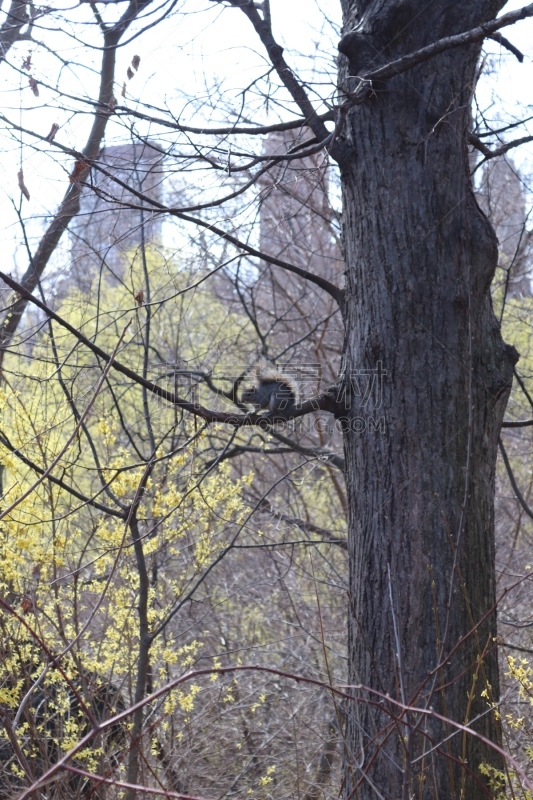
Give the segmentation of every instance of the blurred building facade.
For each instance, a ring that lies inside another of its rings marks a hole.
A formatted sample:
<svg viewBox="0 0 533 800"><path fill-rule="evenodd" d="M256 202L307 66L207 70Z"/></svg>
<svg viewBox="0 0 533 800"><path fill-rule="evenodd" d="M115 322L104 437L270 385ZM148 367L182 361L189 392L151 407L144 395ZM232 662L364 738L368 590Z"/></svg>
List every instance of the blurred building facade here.
<svg viewBox="0 0 533 800"><path fill-rule="evenodd" d="M71 246L71 268L68 282L83 291L88 289L97 274L101 273L110 281L123 280L129 261L142 244L159 244L162 240L162 215L157 213L152 205L142 200L126 188L121 183L159 202L163 202L164 192L164 158L159 149L149 143L135 142L130 144L108 147L102 151L99 161L112 178L92 169L89 181L93 188L83 190L80 205L80 211L70 228Z"/></svg>
<svg viewBox="0 0 533 800"><path fill-rule="evenodd" d="M340 218L332 203L330 180L330 167L326 153L321 152L301 159L279 161L260 181L260 248L263 253L279 258L322 277L339 286L344 284L344 263L340 241ZM341 320L335 301L321 288L263 260L255 292L255 307L261 310L262 326L270 329L276 350L267 355L275 357L280 367L299 384L304 396L314 395L323 383L329 384L335 380L341 357L340 346L343 340ZM269 156L286 155L312 137L312 133L306 128L293 131L270 133L264 141L263 154Z"/></svg>
<svg viewBox="0 0 533 800"><path fill-rule="evenodd" d="M530 297L533 293L532 289L533 273L533 247L531 225L526 207L526 190L522 176L510 156L488 160L484 167L477 196L481 206L493 225L499 242L499 266L503 272L497 279L505 282L506 296L513 298Z"/></svg>

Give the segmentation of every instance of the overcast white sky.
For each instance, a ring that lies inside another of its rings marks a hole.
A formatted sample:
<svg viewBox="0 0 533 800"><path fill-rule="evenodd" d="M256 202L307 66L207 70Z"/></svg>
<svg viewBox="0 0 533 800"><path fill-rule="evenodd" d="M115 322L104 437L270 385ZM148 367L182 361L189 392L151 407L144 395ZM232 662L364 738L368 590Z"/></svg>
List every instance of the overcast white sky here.
<svg viewBox="0 0 533 800"><path fill-rule="evenodd" d="M117 72L117 97L133 54L141 56L141 66L135 78L127 83L127 103L135 108L137 101L170 108L182 119L199 124L216 119L216 108L203 107L204 120L192 115L184 96L208 97L211 84L219 82L238 110L242 88L268 68L248 20L237 9L223 8L206 0L180 0L177 13L120 50ZM35 39L41 38L48 50L22 42L10 51L8 64L1 66L0 109L8 119L46 135L54 122L61 126L56 140L79 150L83 147L91 120L84 107L73 101L65 111L65 102L52 90L40 85L40 96L35 99L28 85L28 76L20 71L23 57L32 49L33 77L77 96L96 98L99 50L87 50L82 41L99 45L99 34L92 28L81 24L92 19L87 5L75 12L81 27L36 31ZM59 158L53 148L34 149L32 137L23 137L23 145L0 123L0 146L2 150L0 192L0 229L3 240L3 267L12 272L15 258L20 268L25 268L26 258L20 246L21 237L13 204L21 202L16 175L21 163L32 200L22 202L22 214L32 220L28 230L34 242L47 216L54 214L67 185L71 159ZM313 80L313 65L317 72L326 70L322 85L316 85L317 96L331 97L334 90L334 70L340 15L339 0L271 0L274 33L286 50L288 61L304 76ZM527 55L523 65L492 41L487 45L494 71L481 81L480 101L491 119L513 119L533 113L533 20L527 20L503 32ZM527 175L533 162L533 147L525 147L516 158ZM125 137L125 129L109 123L107 142ZM512 0L503 11L519 7L522 3ZM65 236L62 245L65 254L69 242ZM64 19L73 18L73 13L65 10ZM78 34L81 40L78 44L71 34ZM68 63L62 65L55 53ZM61 3L53 8L66 8Z"/></svg>

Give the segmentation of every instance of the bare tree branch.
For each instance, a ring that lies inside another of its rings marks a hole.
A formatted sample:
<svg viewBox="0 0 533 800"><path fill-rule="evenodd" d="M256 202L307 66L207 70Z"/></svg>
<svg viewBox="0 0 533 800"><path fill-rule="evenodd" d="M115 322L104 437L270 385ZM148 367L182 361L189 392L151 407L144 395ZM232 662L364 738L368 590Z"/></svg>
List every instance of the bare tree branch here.
<svg viewBox="0 0 533 800"><path fill-rule="evenodd" d="M510 481L516 497L523 509L530 518L533 519L533 512L525 500L517 484L505 448L500 438L499 443L499 447L508 475Z"/></svg>
<svg viewBox="0 0 533 800"><path fill-rule="evenodd" d="M317 114L312 105L302 84L295 75L283 57L283 48L274 40L268 16L261 17L254 3L247 0L229 0L232 6L240 8L249 19L264 46L273 65L278 75L302 113L308 125L319 140L325 140L330 134L323 121Z"/></svg>
<svg viewBox="0 0 533 800"><path fill-rule="evenodd" d="M492 150L484 144L476 134L470 132L468 135L469 142L486 157L475 166L478 168L488 160L502 156L509 151L526 143L533 141L533 136L530 135L516 139L502 145L495 150Z"/></svg>
<svg viewBox="0 0 533 800"><path fill-rule="evenodd" d="M295 120L268 125L239 125L209 128L205 127L197 127L186 125L150 115L118 104L114 112L119 116L130 116L154 123L186 133L190 133L202 135L236 135L240 134L249 135L265 135L269 133L295 130L309 125L308 119L302 117ZM323 114L317 115L317 119L323 122L334 121L334 111L328 111Z"/></svg>
<svg viewBox="0 0 533 800"><path fill-rule="evenodd" d="M347 540L336 536L328 530L302 519L276 511L268 500L264 499L258 509L259 512L266 513L275 518L306 531L320 535L326 543L334 543L344 550L348 550L348 545Z"/></svg>
<svg viewBox="0 0 533 800"><path fill-rule="evenodd" d="M524 54L517 48L505 37L499 33L492 33L488 38L492 39L507 49L514 54L520 63L523 63L524 58Z"/></svg>
<svg viewBox="0 0 533 800"><path fill-rule="evenodd" d="M408 54L377 69L365 75L363 80L383 80L405 72L435 56L450 49L474 43L489 37L502 28L512 25L517 22L533 16L533 3L514 11L510 12L492 21L463 33L441 39L413 53Z"/></svg>

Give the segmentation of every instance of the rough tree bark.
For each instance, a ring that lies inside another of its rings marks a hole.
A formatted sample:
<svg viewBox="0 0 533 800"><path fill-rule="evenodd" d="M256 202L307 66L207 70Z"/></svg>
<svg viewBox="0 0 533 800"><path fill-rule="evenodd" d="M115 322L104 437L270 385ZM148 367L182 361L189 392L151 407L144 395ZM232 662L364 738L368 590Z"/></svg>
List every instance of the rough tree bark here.
<svg viewBox="0 0 533 800"><path fill-rule="evenodd" d="M347 269L345 362L347 373L384 366L382 413L387 423L386 434L347 428L344 438L350 507L350 679L407 704L427 707L464 725L482 715L471 727L496 743L500 741L499 721L488 705L498 699L498 669L496 647L493 487L498 437L517 355L503 342L491 305L490 284L497 262L497 238L472 193L467 147L470 103L480 48L479 43L448 51L374 88L371 98L349 112L343 134L341 168L344 197L344 238ZM480 762L501 766L497 756L478 739L455 732L452 726L411 713L402 717L400 707L362 691L359 697L381 702L379 707L361 704L348 715L347 738L350 765L347 771L346 796L363 798L487 798ZM446 36L465 31L493 18L503 4L500 0L433 0L343 0L344 30L339 59L341 88L354 90L357 75ZM372 415L377 392L362 411L353 392L349 418ZM440 748L417 761L421 755L440 743Z"/></svg>

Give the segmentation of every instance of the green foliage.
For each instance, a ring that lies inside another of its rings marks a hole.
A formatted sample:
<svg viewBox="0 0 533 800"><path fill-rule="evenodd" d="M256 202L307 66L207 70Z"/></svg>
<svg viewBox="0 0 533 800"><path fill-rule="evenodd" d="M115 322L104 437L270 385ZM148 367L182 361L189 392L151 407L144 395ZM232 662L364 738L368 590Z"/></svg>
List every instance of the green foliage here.
<svg viewBox="0 0 533 800"><path fill-rule="evenodd" d="M285 638L291 642L304 617L315 619L318 585L332 565L344 570L344 552L330 551L325 562L303 549L301 558L292 551L289 575L276 572L266 545L304 535L292 526L281 536L277 517L262 518L260 530L250 520L261 486L249 459L206 467L228 432L205 428L111 369L98 396L94 391L105 366L56 322L43 326L26 347L13 348L4 363L5 379L0 398L4 495L0 525L0 591L16 614L1 613L0 702L13 718L31 687L16 733L23 755L41 771L78 742L88 729L88 716L74 693L108 717L133 701L142 645L139 610L142 595L140 558L148 579L147 622L151 633L158 632L151 645L146 690L155 691L198 664L242 663L241 649L264 653L269 663L297 665L310 649L322 677L327 678L319 632L297 636L289 655L277 652L277 642ZM101 285L96 278L90 292L67 291L58 306L58 313L110 354L129 322L117 360L180 395L213 406L230 403L197 378L220 363L238 365L249 360L249 321L231 312L199 273L151 251L145 265L135 256L127 282ZM158 715L145 744L154 769L171 769L186 740L224 781L243 770L242 793L265 797L278 786L292 787L295 766L289 758L283 767L258 759L250 770L250 753L260 736L277 737L279 719L298 714L278 681L255 681L246 675L228 680L213 675L213 680L194 681L164 695L162 704L146 711ZM286 475L288 509L330 528L332 500L329 472L323 465L304 465ZM124 779L128 723L76 757L75 764L91 772L111 770ZM184 624L176 613L189 598L201 598L210 612L210 620ZM24 775L6 732L0 739L0 753L12 753L3 766L16 785ZM218 724L227 733L225 750L212 752L208 733ZM211 580L211 568L231 549L233 561ZM140 287L150 285L150 306L135 301ZM130 510L134 507L141 545L132 539ZM323 615L338 615L339 598L327 602ZM303 726L293 742L316 735ZM246 444L249 430L234 435L233 442ZM255 602L245 600L244 587L256 590ZM311 717L321 707L309 693ZM61 484L41 476L47 469ZM285 599L298 596L298 609ZM92 401L91 409L81 425L80 418Z"/></svg>

